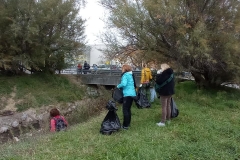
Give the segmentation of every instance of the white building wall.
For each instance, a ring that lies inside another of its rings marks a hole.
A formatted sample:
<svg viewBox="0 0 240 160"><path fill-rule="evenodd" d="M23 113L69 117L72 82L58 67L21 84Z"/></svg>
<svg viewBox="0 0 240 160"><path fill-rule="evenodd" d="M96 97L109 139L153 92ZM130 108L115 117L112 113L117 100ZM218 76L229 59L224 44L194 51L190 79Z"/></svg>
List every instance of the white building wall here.
<svg viewBox="0 0 240 160"><path fill-rule="evenodd" d="M112 60L106 59L103 57L103 52L99 51L102 49L106 49L106 46L103 44L100 44L96 45L90 45L91 49L90 54L90 61L89 63L91 67L94 64L98 64L96 65L102 64L106 64L108 61L108 64L115 65L119 64L117 60L115 59L110 59Z"/></svg>
<svg viewBox="0 0 240 160"><path fill-rule="evenodd" d="M100 51L99 50L99 49L103 49L107 47L103 44L99 44L97 45L90 45L91 49L90 54L90 63L88 63L92 66L94 64L98 64L96 65L104 63L106 60L104 60L103 55L104 54Z"/></svg>

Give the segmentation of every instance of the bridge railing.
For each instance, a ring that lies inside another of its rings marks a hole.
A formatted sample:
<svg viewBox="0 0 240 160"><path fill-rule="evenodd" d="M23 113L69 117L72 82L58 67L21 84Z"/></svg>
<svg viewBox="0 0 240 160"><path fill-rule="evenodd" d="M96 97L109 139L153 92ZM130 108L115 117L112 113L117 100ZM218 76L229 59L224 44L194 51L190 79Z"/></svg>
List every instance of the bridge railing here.
<svg viewBox="0 0 240 160"><path fill-rule="evenodd" d="M113 75L119 76L123 73L122 72L121 70L95 70L97 71L93 70L82 70L83 75L84 73L89 74L104 75L111 75L115 76ZM141 71L133 71L134 75L137 76L141 76ZM79 71L77 74L81 74Z"/></svg>
<svg viewBox="0 0 240 160"><path fill-rule="evenodd" d="M121 76L122 72L121 70L99 70L95 71L90 71L86 73L88 74L81 74L77 75L80 76L82 82L86 84L92 84L109 85L116 85L120 83ZM134 73L137 85L139 85L141 75L141 71L133 71L133 73Z"/></svg>

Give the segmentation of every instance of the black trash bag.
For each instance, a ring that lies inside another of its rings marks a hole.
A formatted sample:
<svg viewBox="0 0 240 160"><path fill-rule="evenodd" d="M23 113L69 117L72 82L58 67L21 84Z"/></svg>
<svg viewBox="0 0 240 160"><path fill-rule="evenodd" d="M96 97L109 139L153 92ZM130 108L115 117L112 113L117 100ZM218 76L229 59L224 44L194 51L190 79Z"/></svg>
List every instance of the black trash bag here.
<svg viewBox="0 0 240 160"><path fill-rule="evenodd" d="M113 90L112 97L116 102L117 102L121 104L123 103L123 90L120 88L116 88Z"/></svg>
<svg viewBox="0 0 240 160"><path fill-rule="evenodd" d="M117 108L116 107L116 103L114 101L110 100L109 100L106 106L107 109L109 110L101 125L100 132L102 134L106 135L110 135L114 132L118 131L121 127L121 124L118 116L116 112Z"/></svg>
<svg viewBox="0 0 240 160"><path fill-rule="evenodd" d="M179 115L179 111L177 107L175 102L174 101L172 97L171 100L171 118L175 118Z"/></svg>
<svg viewBox="0 0 240 160"><path fill-rule="evenodd" d="M109 100L106 106L106 108L110 111L114 111L118 110L116 107L116 102L112 100Z"/></svg>
<svg viewBox="0 0 240 160"><path fill-rule="evenodd" d="M138 89L138 92L136 98L134 98L134 100L138 108L149 108L151 105L148 100L147 97L143 91L141 87Z"/></svg>

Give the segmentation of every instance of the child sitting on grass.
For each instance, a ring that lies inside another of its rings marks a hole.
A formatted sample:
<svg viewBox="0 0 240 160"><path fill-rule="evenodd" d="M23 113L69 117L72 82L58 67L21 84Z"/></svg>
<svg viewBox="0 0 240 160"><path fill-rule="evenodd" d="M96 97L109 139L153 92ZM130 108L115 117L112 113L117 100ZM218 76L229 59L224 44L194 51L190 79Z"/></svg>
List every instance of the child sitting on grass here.
<svg viewBox="0 0 240 160"><path fill-rule="evenodd" d="M50 110L50 118L51 116L50 125L50 131L52 132L66 130L66 129L68 125L68 124L64 117L60 115L60 113L58 109L56 108L54 108Z"/></svg>

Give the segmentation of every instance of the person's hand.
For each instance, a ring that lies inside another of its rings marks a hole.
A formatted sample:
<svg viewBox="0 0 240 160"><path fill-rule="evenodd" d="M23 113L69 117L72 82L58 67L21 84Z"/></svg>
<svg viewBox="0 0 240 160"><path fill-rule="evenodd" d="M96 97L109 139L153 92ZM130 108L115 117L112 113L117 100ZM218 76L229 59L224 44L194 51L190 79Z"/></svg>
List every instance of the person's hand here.
<svg viewBox="0 0 240 160"><path fill-rule="evenodd" d="M139 87L142 87L142 84L140 84Z"/></svg>
<svg viewBox="0 0 240 160"><path fill-rule="evenodd" d="M162 73L162 69L161 69L157 71L157 74L161 74Z"/></svg>

